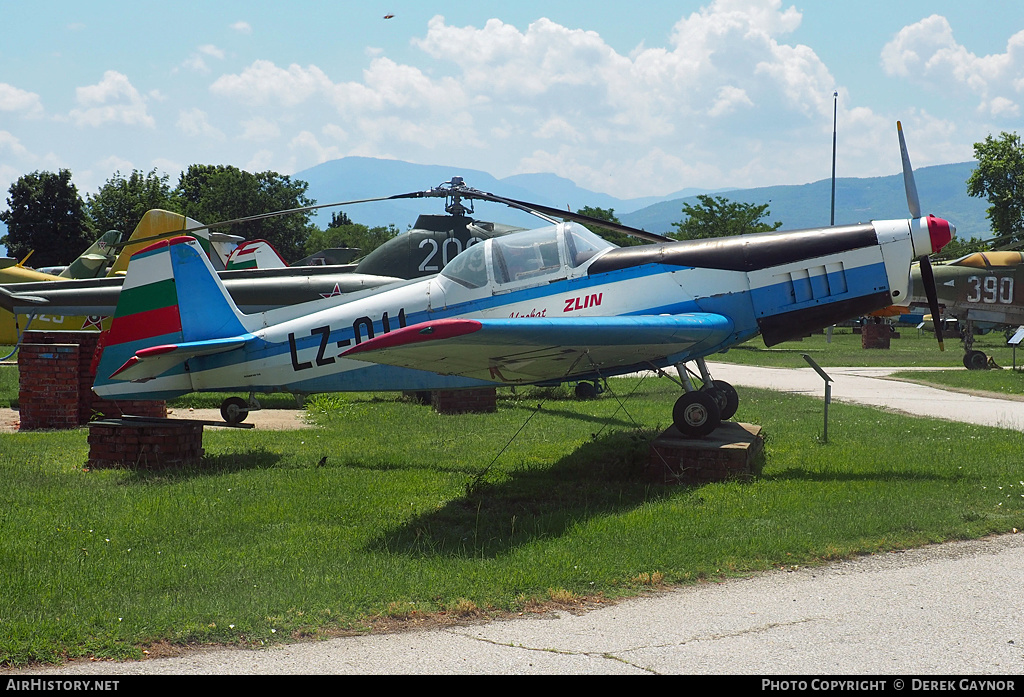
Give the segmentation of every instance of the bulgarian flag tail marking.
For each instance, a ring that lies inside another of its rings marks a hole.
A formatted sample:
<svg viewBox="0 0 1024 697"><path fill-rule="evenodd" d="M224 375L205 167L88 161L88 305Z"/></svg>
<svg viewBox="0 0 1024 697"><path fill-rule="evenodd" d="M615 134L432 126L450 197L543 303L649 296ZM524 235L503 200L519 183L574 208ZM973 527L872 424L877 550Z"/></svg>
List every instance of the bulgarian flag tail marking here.
<svg viewBox="0 0 1024 697"><path fill-rule="evenodd" d="M182 325L178 305L178 295L171 265L170 255L166 253L167 248L177 240L188 239L179 237L168 240L162 240L136 253L131 260L130 269L122 288L106 345L110 346L157 337L165 338L170 341L181 340Z"/></svg>

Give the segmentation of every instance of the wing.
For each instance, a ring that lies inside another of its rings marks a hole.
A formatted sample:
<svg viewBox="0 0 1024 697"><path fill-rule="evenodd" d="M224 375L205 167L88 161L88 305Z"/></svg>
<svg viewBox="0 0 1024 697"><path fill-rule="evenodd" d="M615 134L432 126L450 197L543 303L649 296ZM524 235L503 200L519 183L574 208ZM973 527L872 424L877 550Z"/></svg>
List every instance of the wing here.
<svg viewBox="0 0 1024 697"><path fill-rule="evenodd" d="M669 316L586 317L569 319L525 318L498 320L447 319L413 325L360 343L341 355L358 360L506 383L529 383L603 373L613 373L623 368L641 365L676 355L703 355L717 349L732 334L733 322L725 316L708 313L689 313Z"/></svg>

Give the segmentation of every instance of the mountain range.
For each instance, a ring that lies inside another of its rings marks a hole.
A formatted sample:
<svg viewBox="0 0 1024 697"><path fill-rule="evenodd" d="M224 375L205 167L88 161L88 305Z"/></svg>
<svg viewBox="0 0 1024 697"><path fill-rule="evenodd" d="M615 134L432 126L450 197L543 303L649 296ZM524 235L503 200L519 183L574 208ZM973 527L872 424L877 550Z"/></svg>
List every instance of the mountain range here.
<svg viewBox="0 0 1024 697"><path fill-rule="evenodd" d="M783 230L827 226L830 222L831 178L801 185L784 185L745 189L713 190L689 188L668 195L625 199L584 189L568 179L552 174L521 174L499 179L482 170L360 157L348 157L330 161L296 173L292 178L308 182L307 196L322 204L428 190L457 176L463 177L467 186L497 195L575 211L587 206L613 210L623 224L662 234L674 232L673 223L683 220L682 205L697 203L697 194L709 194L747 203L770 204L766 222L781 221ZM985 212L989 202L966 195L966 181L976 165L976 161L924 167L914 171L923 210L954 222L960 239L991 237L990 228ZM902 173L872 178L837 178L835 224L842 224L909 217ZM442 199L402 199L349 206L344 210L353 221L372 226L395 225L400 231L409 228L420 213L443 214ZM527 214L496 204L477 202L474 218L536 228L539 220ZM324 228L330 221L332 208L319 211L314 221Z"/></svg>

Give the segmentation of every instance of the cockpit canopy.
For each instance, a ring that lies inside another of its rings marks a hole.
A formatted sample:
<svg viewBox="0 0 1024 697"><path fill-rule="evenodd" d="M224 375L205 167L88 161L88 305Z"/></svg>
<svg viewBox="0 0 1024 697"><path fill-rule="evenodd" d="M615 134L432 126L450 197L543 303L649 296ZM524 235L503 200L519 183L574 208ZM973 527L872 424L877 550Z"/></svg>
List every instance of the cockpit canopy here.
<svg viewBox="0 0 1024 697"><path fill-rule="evenodd" d="M988 251L986 252L973 252L948 263L952 265L963 266L985 269L1004 267L1014 267L1024 263L1024 253L1017 251Z"/></svg>
<svg viewBox="0 0 1024 697"><path fill-rule="evenodd" d="M580 267L603 251L616 246L581 226L569 222L490 239L472 246L457 256L442 270L441 275L471 289L483 287L492 282L496 285L528 285L532 282L544 282L568 276L572 269Z"/></svg>

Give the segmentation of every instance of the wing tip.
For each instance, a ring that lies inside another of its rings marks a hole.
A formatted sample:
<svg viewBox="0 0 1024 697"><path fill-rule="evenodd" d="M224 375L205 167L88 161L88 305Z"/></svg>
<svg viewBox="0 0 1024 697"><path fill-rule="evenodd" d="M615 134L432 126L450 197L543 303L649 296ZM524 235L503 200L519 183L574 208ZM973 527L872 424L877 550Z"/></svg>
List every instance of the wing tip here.
<svg viewBox="0 0 1024 697"><path fill-rule="evenodd" d="M482 328L482 323L476 320L456 319L444 319L431 322L425 322L401 328L361 342L341 354L342 357L348 357L354 354L402 346L429 341L448 339L476 332Z"/></svg>

